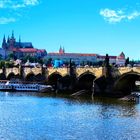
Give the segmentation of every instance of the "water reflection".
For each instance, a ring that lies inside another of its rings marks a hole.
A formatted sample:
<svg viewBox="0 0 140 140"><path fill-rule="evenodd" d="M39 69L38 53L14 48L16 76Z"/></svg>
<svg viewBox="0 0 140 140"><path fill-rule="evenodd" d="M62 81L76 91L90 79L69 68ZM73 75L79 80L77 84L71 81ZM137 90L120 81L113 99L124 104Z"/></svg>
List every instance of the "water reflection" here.
<svg viewBox="0 0 140 140"><path fill-rule="evenodd" d="M23 140L32 140L30 139L39 140L78 140L76 139L85 140L111 140L118 139L122 140L126 139L140 139L139 128L140 130L140 105L136 103L125 102L121 102L117 100L113 99L101 98L94 98L93 100L89 99L89 100L82 98L75 99L71 98L67 98L47 96L39 96L35 93L14 93L0 92L0 139L9 140L16 140L14 139Z"/></svg>

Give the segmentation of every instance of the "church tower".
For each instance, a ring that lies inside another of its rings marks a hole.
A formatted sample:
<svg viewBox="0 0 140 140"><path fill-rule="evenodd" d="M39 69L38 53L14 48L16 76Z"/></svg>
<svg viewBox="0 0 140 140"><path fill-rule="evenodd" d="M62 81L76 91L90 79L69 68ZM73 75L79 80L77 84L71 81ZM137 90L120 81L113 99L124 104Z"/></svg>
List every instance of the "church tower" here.
<svg viewBox="0 0 140 140"><path fill-rule="evenodd" d="M62 54L63 52L62 47L60 45L59 53Z"/></svg>
<svg viewBox="0 0 140 140"><path fill-rule="evenodd" d="M15 47L15 43L16 41L14 37L14 31L12 31L12 35L9 42L9 49L11 50Z"/></svg>
<svg viewBox="0 0 140 140"><path fill-rule="evenodd" d="M63 46L63 50L62 48L61 45L59 51L60 54L64 54L65 52L64 48Z"/></svg>
<svg viewBox="0 0 140 140"><path fill-rule="evenodd" d="M63 46L63 53L65 53L65 48Z"/></svg>
<svg viewBox="0 0 140 140"><path fill-rule="evenodd" d="M5 34L3 38L2 47L3 49L7 49L7 45L5 37Z"/></svg>

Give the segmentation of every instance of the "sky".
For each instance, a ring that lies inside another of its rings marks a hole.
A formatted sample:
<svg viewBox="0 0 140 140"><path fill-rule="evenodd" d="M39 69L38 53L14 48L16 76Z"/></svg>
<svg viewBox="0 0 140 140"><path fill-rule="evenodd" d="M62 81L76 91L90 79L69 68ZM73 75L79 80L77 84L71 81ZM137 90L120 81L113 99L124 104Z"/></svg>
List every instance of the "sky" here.
<svg viewBox="0 0 140 140"><path fill-rule="evenodd" d="M35 48L45 49L49 52L57 52L60 46L64 47L66 52L81 53L95 53L103 55L107 53L110 55L119 55L123 51L126 56L136 60L140 59L140 7L140 0L0 0L0 44L4 35L6 36L11 35L12 29L18 41L18 36L21 36L21 41L26 42L32 42Z"/></svg>

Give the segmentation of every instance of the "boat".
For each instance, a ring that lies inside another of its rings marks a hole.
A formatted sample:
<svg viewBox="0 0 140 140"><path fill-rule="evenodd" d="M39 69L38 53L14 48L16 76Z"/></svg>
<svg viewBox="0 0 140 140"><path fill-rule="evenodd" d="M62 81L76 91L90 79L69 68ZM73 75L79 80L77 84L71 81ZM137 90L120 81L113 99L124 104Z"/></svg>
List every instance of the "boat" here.
<svg viewBox="0 0 140 140"><path fill-rule="evenodd" d="M8 81L2 80L4 81L0 81L0 90L9 91L24 91L39 92L46 92L53 91L53 89L51 85L44 85L36 83L21 82L17 81Z"/></svg>
<svg viewBox="0 0 140 140"><path fill-rule="evenodd" d="M140 86L140 81L135 81L135 85L138 86Z"/></svg>
<svg viewBox="0 0 140 140"><path fill-rule="evenodd" d="M134 95L140 97L140 91L135 91L130 93L132 94L130 95Z"/></svg>

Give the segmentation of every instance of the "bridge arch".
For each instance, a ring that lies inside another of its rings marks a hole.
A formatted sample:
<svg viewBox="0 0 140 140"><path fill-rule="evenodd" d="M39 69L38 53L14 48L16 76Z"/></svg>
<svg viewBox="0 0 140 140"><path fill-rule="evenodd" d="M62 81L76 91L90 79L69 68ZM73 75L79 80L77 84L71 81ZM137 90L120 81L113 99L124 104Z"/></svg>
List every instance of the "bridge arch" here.
<svg viewBox="0 0 140 140"><path fill-rule="evenodd" d="M97 77L94 81L94 88L97 94L100 93L104 93L107 85L105 76L100 76L102 77Z"/></svg>
<svg viewBox="0 0 140 140"><path fill-rule="evenodd" d="M28 73L25 78L25 80L29 81L30 82L35 81L35 75L32 71L31 73Z"/></svg>
<svg viewBox="0 0 140 140"><path fill-rule="evenodd" d="M130 72L126 73L121 76L120 77L115 83L114 85L114 89L115 91L119 91L125 94L126 95L131 93L132 91L137 90L137 88L135 84L135 81L140 80L140 73L134 72Z"/></svg>
<svg viewBox="0 0 140 140"><path fill-rule="evenodd" d="M81 90L81 88L84 89L91 90L92 88L94 79L96 79L96 77L93 73L88 71L89 72L86 72L82 74L77 78L78 82L78 86Z"/></svg>
<svg viewBox="0 0 140 140"><path fill-rule="evenodd" d="M8 74L6 78L7 80L14 79L19 79L20 77L18 73L17 75L13 72L12 72Z"/></svg>
<svg viewBox="0 0 140 140"><path fill-rule="evenodd" d="M52 74L48 76L48 84L56 86L54 87L57 88L55 87L59 84L57 83L60 82L62 78L62 76L59 72L56 72L52 73Z"/></svg>
<svg viewBox="0 0 140 140"><path fill-rule="evenodd" d="M73 79L72 78L70 75L67 75L63 76L61 80L63 88L64 89L70 89L71 83Z"/></svg>
<svg viewBox="0 0 140 140"><path fill-rule="evenodd" d="M34 75L34 79L39 82L42 82L46 80L46 77L40 73L36 75Z"/></svg>

